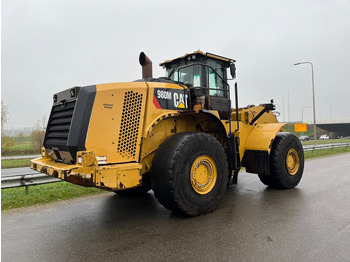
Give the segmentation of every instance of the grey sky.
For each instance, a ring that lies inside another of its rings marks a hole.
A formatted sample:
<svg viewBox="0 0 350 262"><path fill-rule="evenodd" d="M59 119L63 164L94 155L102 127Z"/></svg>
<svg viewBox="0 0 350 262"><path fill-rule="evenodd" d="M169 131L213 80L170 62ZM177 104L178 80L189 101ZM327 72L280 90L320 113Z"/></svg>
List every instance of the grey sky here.
<svg viewBox="0 0 350 262"><path fill-rule="evenodd" d="M350 1L342 0L324 1L320 0L308 1L258 1L191 1L187 0L169 1L152 0L144 1L112 1L62 0L56 1L40 0L2 0L2 29L2 63L1 96L9 108L9 127L26 127L33 126L37 120L49 115L52 103L52 94L71 87L102 83L131 81L141 78L141 69L138 63L138 56L141 51L145 52L153 62L154 76L163 76L164 72L159 63L199 49L205 51L236 59L240 106L264 103L274 98L281 115L279 119L283 121L283 97L285 102L285 120L288 120L287 92L289 92L291 120L301 120L301 107L310 106L304 112L304 119L312 119L311 69L309 65L292 66L295 62L308 61L313 62L315 71L316 113L317 118L330 118L332 112L333 117L341 118L350 117Z"/></svg>

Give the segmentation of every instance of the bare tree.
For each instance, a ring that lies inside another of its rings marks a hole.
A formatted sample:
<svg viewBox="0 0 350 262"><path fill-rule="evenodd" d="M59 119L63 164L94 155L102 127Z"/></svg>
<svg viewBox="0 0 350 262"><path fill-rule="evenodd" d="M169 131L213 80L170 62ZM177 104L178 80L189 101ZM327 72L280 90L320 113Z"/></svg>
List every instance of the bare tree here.
<svg viewBox="0 0 350 262"><path fill-rule="evenodd" d="M44 138L45 136L45 132L46 118L47 117L43 116L42 120L38 120L33 131L32 131L30 136L36 152L39 153L43 145Z"/></svg>
<svg viewBox="0 0 350 262"><path fill-rule="evenodd" d="M10 153L11 149L14 145L15 144L15 140L12 138L4 134L4 129L8 121L8 108L4 101L2 99L1 102L1 153L5 155Z"/></svg>
<svg viewBox="0 0 350 262"><path fill-rule="evenodd" d="M7 122L8 122L8 108L4 101L2 99L1 102L1 134L3 137L3 131Z"/></svg>

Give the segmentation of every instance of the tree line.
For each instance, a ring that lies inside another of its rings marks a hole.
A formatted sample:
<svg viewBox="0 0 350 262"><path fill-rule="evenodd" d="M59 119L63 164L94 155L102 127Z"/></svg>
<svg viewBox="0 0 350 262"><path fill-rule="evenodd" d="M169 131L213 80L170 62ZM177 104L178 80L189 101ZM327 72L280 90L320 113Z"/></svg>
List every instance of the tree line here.
<svg viewBox="0 0 350 262"><path fill-rule="evenodd" d="M7 136L4 131L8 122L9 118L9 111L8 107L5 102L1 99L1 152L3 155L15 153L13 149L16 144L17 143L21 144L25 139L24 133L20 133L17 137L17 142L14 137ZM27 154L32 154L40 153L41 148L43 144L45 134L46 122L46 118L44 115L41 120L37 120L34 128L31 132L29 138L30 136L30 141L32 145L30 148L23 149L22 153Z"/></svg>

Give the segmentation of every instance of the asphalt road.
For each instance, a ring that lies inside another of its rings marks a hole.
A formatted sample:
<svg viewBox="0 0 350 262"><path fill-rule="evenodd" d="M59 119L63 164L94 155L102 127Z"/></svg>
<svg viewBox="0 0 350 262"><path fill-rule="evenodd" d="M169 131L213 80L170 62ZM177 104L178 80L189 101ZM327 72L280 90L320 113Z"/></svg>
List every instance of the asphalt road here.
<svg viewBox="0 0 350 262"><path fill-rule="evenodd" d="M238 185L229 188L221 205L212 213L194 218L181 217L168 211L158 204L152 193L143 198L125 198L112 193L15 211L6 211L2 213L2 261L192 261L350 261L350 153L337 156L308 160L302 181L296 189L284 191L268 189L261 183L256 175L241 173Z"/></svg>

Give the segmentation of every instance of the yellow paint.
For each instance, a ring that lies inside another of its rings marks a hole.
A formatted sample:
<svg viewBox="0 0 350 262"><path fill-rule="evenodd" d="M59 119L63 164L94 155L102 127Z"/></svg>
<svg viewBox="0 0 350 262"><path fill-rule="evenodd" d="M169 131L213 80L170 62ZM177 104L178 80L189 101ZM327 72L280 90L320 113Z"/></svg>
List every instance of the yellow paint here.
<svg viewBox="0 0 350 262"><path fill-rule="evenodd" d="M300 165L300 160L298 152L293 148L292 148L287 152L286 161L286 166L287 170L290 175L294 175L298 172Z"/></svg>
<svg viewBox="0 0 350 262"><path fill-rule="evenodd" d="M217 137L219 141L223 142L218 133L218 125L207 115L199 111L159 109L153 104L154 88L165 88L182 90L185 88L176 84L155 82L133 82L129 83L118 83L97 85L97 91L92 111L85 145L86 151L77 152L77 163L70 165L54 162L44 148L42 152L43 157L31 161L31 168L58 178L69 180L82 179L79 183L91 185L109 190L118 190L135 187L142 184L142 175L151 170L153 157L156 151L165 140L176 133L187 132L205 132ZM240 109L238 113L239 121L239 131L235 131L237 127L235 109L231 115L231 130L239 138L240 144L239 148L241 161L244 155L245 150L264 150L270 152L272 142L276 135L282 128L284 124L278 123L275 115L271 112L266 113L251 126L250 122L263 109L262 105L248 108ZM193 189L199 194L208 194L214 186L217 178L217 171L214 161L208 156L201 156L195 160L191 168L191 173L190 177ZM287 160L292 174L297 161L294 153L292 151ZM230 128L227 120L220 120L228 135ZM103 157L105 165L99 164L96 157ZM211 111L215 116L219 118L219 111ZM179 108L185 108L184 104L180 103ZM123 107L128 109L123 111Z"/></svg>
<svg viewBox="0 0 350 262"><path fill-rule="evenodd" d="M38 158L31 161L31 168L48 175L69 181L71 176L73 179L77 178L91 182L90 186L100 187L101 188L111 190L117 190L135 187L142 184L142 165L138 163L132 163L112 165L97 166L97 161L92 152L85 152L81 151L76 154L79 156L83 156L83 164L69 165L54 162L49 158Z"/></svg>
<svg viewBox="0 0 350 262"><path fill-rule="evenodd" d="M185 105L181 102L178 107L179 108L185 108Z"/></svg>
<svg viewBox="0 0 350 262"><path fill-rule="evenodd" d="M198 157L197 157L192 164L190 173L190 177L192 188L199 194L204 195L210 193L211 191L214 187L216 183L217 179L217 169L215 163L215 162L210 156L206 155L202 155Z"/></svg>
<svg viewBox="0 0 350 262"><path fill-rule="evenodd" d="M114 190L119 190L138 186L142 184L142 176L141 172L142 168L142 165L137 163L131 163L127 164L123 164L101 167L96 168L96 185L102 188L108 188Z"/></svg>
<svg viewBox="0 0 350 262"><path fill-rule="evenodd" d="M200 54L205 56L206 54L209 57L219 60L227 62L230 62L234 60L227 58L215 55L215 54L206 53L199 50L197 51L192 52L194 53L187 53L184 55L174 59L168 60L159 64L161 66L167 63L169 63L173 61L178 59L182 59L190 55L193 55Z"/></svg>
<svg viewBox="0 0 350 262"><path fill-rule="evenodd" d="M147 87L145 83L141 82L132 82L128 83L118 83L97 85L97 91L90 120L85 146L88 151L94 151L96 156L107 156L107 163L115 163L137 161L139 156L142 130L143 126L147 95ZM126 106L126 109L123 113L123 106Z"/></svg>
<svg viewBox="0 0 350 262"><path fill-rule="evenodd" d="M244 145L244 149L247 150L262 150L270 152L273 140L284 124L282 123L273 123L271 124L259 124L255 125L248 135L246 141Z"/></svg>
<svg viewBox="0 0 350 262"><path fill-rule="evenodd" d="M272 139L274 139L277 133L281 131L285 123L278 123L276 116L271 111L264 113L252 126L250 124L253 118L263 110L264 106L254 106L249 108L239 109L238 113L239 123L239 131L235 132L235 135L239 137L240 142L240 146L239 148L241 160L243 158L245 150L262 150L270 152L270 147ZM237 128L236 116L236 112L237 111L233 110L231 116L231 131L234 132ZM227 126L227 133L229 129Z"/></svg>

